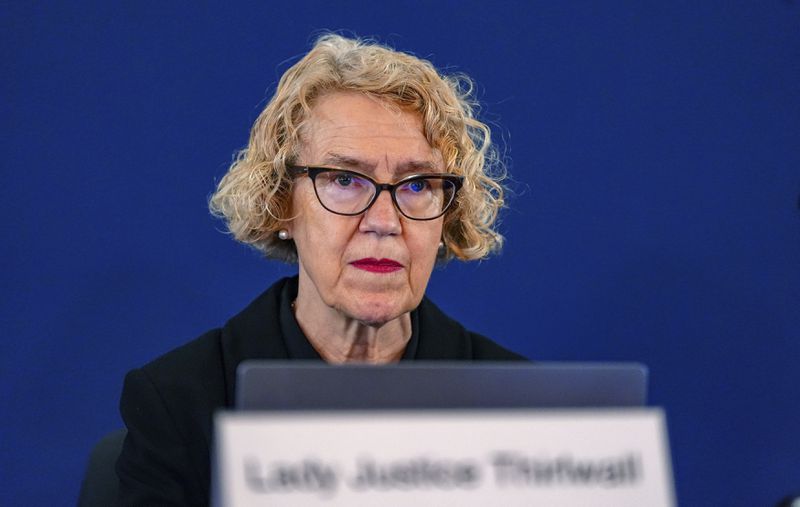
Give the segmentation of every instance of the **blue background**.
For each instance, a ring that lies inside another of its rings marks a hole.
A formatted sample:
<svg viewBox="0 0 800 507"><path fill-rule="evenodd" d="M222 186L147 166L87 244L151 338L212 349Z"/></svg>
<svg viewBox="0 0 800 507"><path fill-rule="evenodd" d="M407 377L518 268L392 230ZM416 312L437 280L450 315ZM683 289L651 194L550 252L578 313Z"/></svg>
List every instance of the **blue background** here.
<svg viewBox="0 0 800 507"><path fill-rule="evenodd" d="M800 98L800 5L792 0L637 2L304 2L229 4L162 2L32 4L12 1L0 7L2 112L0 210L4 221L0 246L3 338L0 347L2 505L69 505L75 502L89 449L99 436L121 425L116 406L125 372L225 321L280 276L295 268L264 260L227 237L207 212L206 201L281 75L322 29L343 29L379 39L476 79L485 119L492 123L509 159L514 193L500 227L509 240L503 254L481 263L454 263L434 273L428 292L452 317L537 360L636 360L651 366L651 403L666 408L679 502L683 505L767 506L800 487Z"/></svg>

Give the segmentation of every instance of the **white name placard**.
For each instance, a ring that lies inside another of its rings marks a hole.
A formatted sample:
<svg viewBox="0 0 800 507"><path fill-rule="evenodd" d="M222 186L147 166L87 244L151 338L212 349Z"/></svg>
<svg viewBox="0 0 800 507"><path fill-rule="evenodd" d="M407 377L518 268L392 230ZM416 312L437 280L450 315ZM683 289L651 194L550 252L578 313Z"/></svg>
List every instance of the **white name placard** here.
<svg viewBox="0 0 800 507"><path fill-rule="evenodd" d="M287 506L488 506L674 506L675 502L663 413L657 409L535 411L525 410L489 411L218 413L216 419L215 502L224 507Z"/></svg>

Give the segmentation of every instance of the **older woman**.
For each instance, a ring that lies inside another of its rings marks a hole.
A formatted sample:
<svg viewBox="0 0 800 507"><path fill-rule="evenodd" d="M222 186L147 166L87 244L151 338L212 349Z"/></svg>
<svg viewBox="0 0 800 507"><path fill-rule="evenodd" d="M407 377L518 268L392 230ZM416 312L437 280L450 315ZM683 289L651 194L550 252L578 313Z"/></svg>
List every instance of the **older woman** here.
<svg viewBox="0 0 800 507"><path fill-rule="evenodd" d="M484 337L466 330L423 296L436 260L482 258L498 248L502 239L493 228L503 191L490 170L496 167L487 127L473 117L466 80L443 77L426 61L368 42L328 34L319 39L311 51L282 77L274 96L255 123L248 144L222 180L210 203L212 212L225 219L234 237L262 251L267 257L298 262L298 277L280 280L224 325L128 374L121 400L121 411L129 432L116 468L121 481L119 505L206 505L209 497L209 448L212 411L233 404L235 367L245 359L315 359L335 363L354 361L388 363L403 360L501 360L522 359Z"/></svg>

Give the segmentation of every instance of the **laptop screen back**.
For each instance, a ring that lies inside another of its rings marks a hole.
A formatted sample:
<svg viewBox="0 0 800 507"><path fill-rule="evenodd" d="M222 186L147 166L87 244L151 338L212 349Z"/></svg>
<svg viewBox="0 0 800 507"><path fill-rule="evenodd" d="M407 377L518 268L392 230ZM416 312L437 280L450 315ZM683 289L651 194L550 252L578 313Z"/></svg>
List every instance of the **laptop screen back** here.
<svg viewBox="0 0 800 507"><path fill-rule="evenodd" d="M647 370L643 365L632 363L515 363L415 362L376 366L359 364L333 365L315 362L246 361L240 365L237 373L236 408L244 410L443 409L498 408L634 407L645 405L647 386Z"/></svg>

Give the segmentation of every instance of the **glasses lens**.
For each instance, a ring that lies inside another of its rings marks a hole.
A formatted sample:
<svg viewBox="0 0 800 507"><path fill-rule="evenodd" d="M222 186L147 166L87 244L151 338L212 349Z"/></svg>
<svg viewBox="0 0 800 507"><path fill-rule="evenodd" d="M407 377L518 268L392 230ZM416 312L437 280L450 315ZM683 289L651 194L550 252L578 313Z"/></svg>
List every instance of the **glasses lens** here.
<svg viewBox="0 0 800 507"><path fill-rule="evenodd" d="M314 180L316 193L322 205L331 211L343 214L357 214L363 211L372 199L375 192L375 187L372 182L357 174L345 171L326 171L318 174Z"/></svg>
<svg viewBox="0 0 800 507"><path fill-rule="evenodd" d="M429 219L441 216L452 202L455 194L455 186L452 181L446 179L433 177L419 177L405 182L396 189L395 195L398 206L406 216L416 219Z"/></svg>

